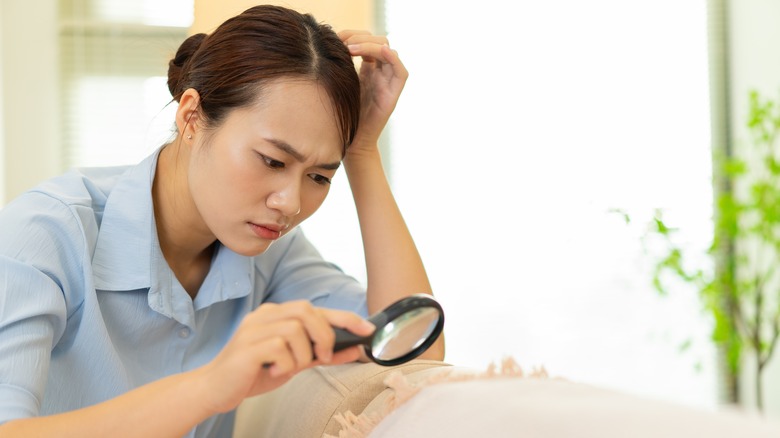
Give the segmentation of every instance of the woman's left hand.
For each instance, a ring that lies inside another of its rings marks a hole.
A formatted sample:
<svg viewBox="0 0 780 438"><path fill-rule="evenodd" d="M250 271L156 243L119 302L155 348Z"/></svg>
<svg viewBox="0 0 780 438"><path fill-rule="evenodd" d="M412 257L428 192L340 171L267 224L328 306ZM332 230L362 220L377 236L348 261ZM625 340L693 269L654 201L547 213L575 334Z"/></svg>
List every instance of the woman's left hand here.
<svg viewBox="0 0 780 438"><path fill-rule="evenodd" d="M396 51L390 48L386 37L373 35L365 31L346 30L339 33L339 37L346 44L352 56L362 56L362 62L359 73L361 88L361 117L357 133L353 142L349 149L347 154L376 149L379 137L396 105L408 77L408 72L400 60Z"/></svg>

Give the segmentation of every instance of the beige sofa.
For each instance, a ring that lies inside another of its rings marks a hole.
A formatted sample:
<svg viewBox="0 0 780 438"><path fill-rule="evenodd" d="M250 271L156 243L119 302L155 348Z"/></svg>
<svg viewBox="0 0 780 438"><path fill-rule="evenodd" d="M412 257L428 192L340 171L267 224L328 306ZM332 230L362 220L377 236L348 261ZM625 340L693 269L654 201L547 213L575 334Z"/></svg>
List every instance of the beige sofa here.
<svg viewBox="0 0 780 438"><path fill-rule="evenodd" d="M370 363L359 363L325 367L317 367L300 373L285 385L267 394L248 399L238 409L235 428L234 438L321 437L325 434L338 436L341 426L335 418L337 414L351 412L356 415L362 413L368 404L388 388L384 382L391 373L399 372L413 380L423 379L430 373L448 365L441 362L424 360L416 360L393 367L385 367Z"/></svg>
<svg viewBox="0 0 780 438"><path fill-rule="evenodd" d="M543 373L524 373L516 366L480 371L449 366L441 362L416 360L396 367L383 367L369 363L314 368L300 373L287 384L273 392L246 400L238 409L234 438L302 438L332 436L345 438L500 437L556 438L560 437L639 438L645 437L780 438L780 423L733 411L706 411L636 396L561 379L549 378Z"/></svg>

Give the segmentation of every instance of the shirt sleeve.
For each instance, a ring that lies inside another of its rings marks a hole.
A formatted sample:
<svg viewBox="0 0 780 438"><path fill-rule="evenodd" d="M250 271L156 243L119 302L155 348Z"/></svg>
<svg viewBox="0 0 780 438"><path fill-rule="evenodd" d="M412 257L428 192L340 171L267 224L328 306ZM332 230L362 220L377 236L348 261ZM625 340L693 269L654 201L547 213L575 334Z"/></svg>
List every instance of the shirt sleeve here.
<svg viewBox="0 0 780 438"><path fill-rule="evenodd" d="M368 316L365 287L352 277L344 273L338 266L325 260L303 233L301 229L297 228L287 235L283 242L276 242L283 245L272 246L267 253L260 257L262 261L258 267L262 275L267 276L267 289L264 301L280 303L286 301L305 299L311 301L315 306L352 311L364 317Z"/></svg>
<svg viewBox="0 0 780 438"><path fill-rule="evenodd" d="M12 419L30 417L38 415L45 388L53 345L64 329L66 318L66 306L62 292L50 278L33 267L0 255L0 424Z"/></svg>
<svg viewBox="0 0 780 438"><path fill-rule="evenodd" d="M0 211L0 424L13 419L35 416L39 414L46 387L53 350L65 332L69 312L81 304L75 292L79 286L75 283L81 272L79 261L84 251L83 233L72 211L61 202L39 193L28 193L15 200Z"/></svg>

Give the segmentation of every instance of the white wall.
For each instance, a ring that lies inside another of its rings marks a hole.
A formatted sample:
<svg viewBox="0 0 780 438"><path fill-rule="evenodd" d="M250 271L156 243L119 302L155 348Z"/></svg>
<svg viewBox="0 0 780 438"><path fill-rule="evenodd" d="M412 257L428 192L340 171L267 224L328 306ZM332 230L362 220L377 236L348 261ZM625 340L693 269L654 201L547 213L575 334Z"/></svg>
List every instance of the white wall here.
<svg viewBox="0 0 780 438"><path fill-rule="evenodd" d="M745 125L748 107L748 90L757 90L764 96L777 100L780 96L780 58L777 51L780 43L780 2L773 0L731 0L729 4L730 10L730 34L731 98L733 136L732 140L737 150L748 139ZM766 412L773 417L780 418L780 351L776 351L774 357L765 372L764 399ZM745 366L745 375L741 382L742 389L741 394L747 404L751 406L755 396L753 362L749 361Z"/></svg>
<svg viewBox="0 0 780 438"><path fill-rule="evenodd" d="M2 91L2 143L4 148L0 150L0 175L2 179L0 201L9 200L46 178L61 173L59 143L59 108L57 40L57 0L2 0L0 19L0 52L2 56Z"/></svg>
<svg viewBox="0 0 780 438"><path fill-rule="evenodd" d="M393 120L393 178L395 193L425 261L434 291L447 312L447 361L479 367L510 354L525 368L543 364L552 375L707 407L715 403L713 365L706 326L695 290L680 290L663 299L652 288L648 272L653 260L641 252L640 236L653 208L664 208L668 219L685 231L686 240L706 249L710 234L711 193L704 1L547 0L483 0L476 9L472 2L445 0L387 0L390 39L411 73ZM635 221L628 227L610 208L627 209ZM678 347L689 339L693 348L683 353Z"/></svg>
<svg viewBox="0 0 780 438"><path fill-rule="evenodd" d="M269 0L260 2L256 0L194 0L195 10L195 19L192 26L193 33L202 32L209 33L226 19L238 14L250 7L260 4L276 4L302 12L312 14L318 21L328 23L337 31L347 29L364 29L371 30L374 25L373 21L374 13L374 0L350 0L346 2L342 0Z"/></svg>

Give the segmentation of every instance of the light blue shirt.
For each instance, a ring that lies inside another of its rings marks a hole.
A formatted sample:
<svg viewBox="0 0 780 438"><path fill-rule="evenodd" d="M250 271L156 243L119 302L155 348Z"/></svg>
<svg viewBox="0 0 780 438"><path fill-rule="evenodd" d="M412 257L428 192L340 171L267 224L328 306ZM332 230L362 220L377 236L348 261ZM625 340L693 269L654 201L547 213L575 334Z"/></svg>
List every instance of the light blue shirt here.
<svg viewBox="0 0 780 438"><path fill-rule="evenodd" d="M154 222L151 188L158 156L157 152L135 167L76 170L47 182L16 199L0 211L0 424L12 419L70 411L110 399L154 380L201 366L211 360L227 342L244 316L262 303L306 299L319 306L350 310L366 316L365 288L321 257L298 229L275 242L266 253L246 258L218 244L209 273L193 301L171 271L161 252ZM231 437L234 412L209 418L187 436L195 437Z"/></svg>

